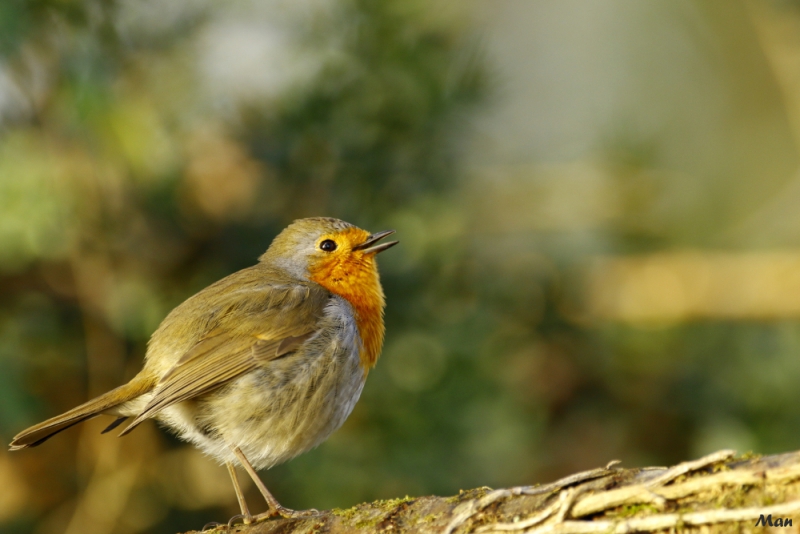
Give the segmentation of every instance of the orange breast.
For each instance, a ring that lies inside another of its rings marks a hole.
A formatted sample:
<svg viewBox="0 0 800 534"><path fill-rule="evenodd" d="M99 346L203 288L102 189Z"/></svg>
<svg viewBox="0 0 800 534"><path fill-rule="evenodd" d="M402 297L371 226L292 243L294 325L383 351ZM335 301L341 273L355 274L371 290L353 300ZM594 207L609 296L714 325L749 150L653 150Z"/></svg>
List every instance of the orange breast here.
<svg viewBox="0 0 800 534"><path fill-rule="evenodd" d="M347 258L315 265L310 279L333 293L345 298L354 307L356 323L363 345L360 354L361 366L366 372L374 366L382 349L385 329L383 319L385 300L374 259L354 256Z"/></svg>

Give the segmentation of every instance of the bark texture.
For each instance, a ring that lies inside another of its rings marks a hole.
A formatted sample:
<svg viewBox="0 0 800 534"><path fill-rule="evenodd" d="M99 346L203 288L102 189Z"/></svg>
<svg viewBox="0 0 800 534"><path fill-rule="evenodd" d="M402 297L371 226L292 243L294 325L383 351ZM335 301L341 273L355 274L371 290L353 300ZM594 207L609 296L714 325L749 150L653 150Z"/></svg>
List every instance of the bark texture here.
<svg viewBox="0 0 800 534"><path fill-rule="evenodd" d="M626 469L613 462L604 467L575 474L550 484L502 489L478 488L449 497L427 496L361 504L349 509L324 511L313 517L298 519L273 519L250 525L210 528L204 532L251 534L325 534L405 533L433 534L500 533L507 534L665 532L800 532L800 452L760 457L736 457L733 451L726 450L668 468L660 467Z"/></svg>

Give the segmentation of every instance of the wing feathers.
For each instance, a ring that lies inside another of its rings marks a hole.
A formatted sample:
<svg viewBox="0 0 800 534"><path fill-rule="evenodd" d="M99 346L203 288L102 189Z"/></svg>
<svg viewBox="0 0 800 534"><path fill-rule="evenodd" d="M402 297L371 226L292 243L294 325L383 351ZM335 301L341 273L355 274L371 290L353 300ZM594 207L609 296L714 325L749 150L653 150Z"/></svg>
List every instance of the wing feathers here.
<svg viewBox="0 0 800 534"><path fill-rule="evenodd" d="M126 435L144 420L153 416L168 406L187 400L217 388L240 375L257 367L257 361L252 357L252 353L259 340L255 338L236 341L227 336L216 336L197 345L191 358L175 366L160 382L153 397L144 409L136 418L119 436ZM279 341L271 343L276 346Z"/></svg>
<svg viewBox="0 0 800 534"><path fill-rule="evenodd" d="M310 331L302 335L296 336L290 336L280 341L275 350L274 358L279 358L295 351L316 332ZM260 360L264 358L262 355L262 350L257 353L254 353L254 357ZM267 355L267 359L272 359L268 353Z"/></svg>
<svg viewBox="0 0 800 534"><path fill-rule="evenodd" d="M167 407L192 398L222 386L233 379L273 360L292 353L316 333L316 326L327 299L324 295L316 295L304 286L276 288L264 295L260 310L262 332L248 334L242 331L247 324L252 324L252 316L236 321L230 316L237 312L229 309L222 322L227 328L219 325L210 331L178 360L176 364L160 379L154 391L154 396L139 415L119 435L126 435L147 418L152 417ZM247 307L246 313L253 313L253 307Z"/></svg>

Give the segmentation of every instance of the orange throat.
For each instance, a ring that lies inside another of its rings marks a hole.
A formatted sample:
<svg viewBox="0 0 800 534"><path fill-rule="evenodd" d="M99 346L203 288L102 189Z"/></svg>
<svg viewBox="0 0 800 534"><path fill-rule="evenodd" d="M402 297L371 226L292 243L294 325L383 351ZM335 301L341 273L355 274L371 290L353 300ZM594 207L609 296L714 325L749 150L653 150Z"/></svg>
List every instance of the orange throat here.
<svg viewBox="0 0 800 534"><path fill-rule="evenodd" d="M356 324L362 343L360 354L361 367L367 372L375 365L382 348L385 329L383 319L385 300L374 259L362 257L328 262L316 265L309 278L329 291L346 299L354 308Z"/></svg>

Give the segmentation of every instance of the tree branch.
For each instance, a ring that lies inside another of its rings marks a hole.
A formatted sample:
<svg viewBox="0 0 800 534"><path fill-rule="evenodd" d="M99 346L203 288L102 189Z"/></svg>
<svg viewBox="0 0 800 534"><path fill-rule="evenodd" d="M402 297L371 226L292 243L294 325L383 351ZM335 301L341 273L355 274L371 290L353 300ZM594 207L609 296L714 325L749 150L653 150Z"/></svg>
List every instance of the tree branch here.
<svg viewBox="0 0 800 534"><path fill-rule="evenodd" d="M502 489L479 488L460 492L458 496L408 498L361 504L346 510L330 510L309 518L268 520L260 523L204 531L249 534L294 534L320 532L332 534L394 533L445 534L487 533L520 534L576 534L646 532L726 532L739 526L753 527L762 517L765 526L787 526L787 521L800 519L800 452L761 457L735 457L733 451L725 450L669 468L659 467L624 469L615 460L604 467L575 474L550 484Z"/></svg>

